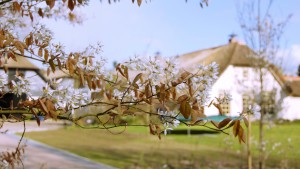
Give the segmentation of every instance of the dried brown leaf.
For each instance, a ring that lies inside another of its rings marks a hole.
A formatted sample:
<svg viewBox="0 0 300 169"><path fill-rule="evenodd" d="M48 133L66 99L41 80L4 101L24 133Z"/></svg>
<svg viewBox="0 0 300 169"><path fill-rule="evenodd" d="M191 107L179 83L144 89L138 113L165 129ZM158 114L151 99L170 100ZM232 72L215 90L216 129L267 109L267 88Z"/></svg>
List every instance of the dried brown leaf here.
<svg viewBox="0 0 300 169"><path fill-rule="evenodd" d="M190 117L191 113L192 110L190 105L189 102L185 101L181 103L180 106L180 111L182 115L183 115L185 119L188 119Z"/></svg>
<svg viewBox="0 0 300 169"><path fill-rule="evenodd" d="M176 88L175 87L171 87L170 89L171 91L172 99L175 100L176 100L176 94L177 96Z"/></svg>
<svg viewBox="0 0 300 169"><path fill-rule="evenodd" d="M220 122L218 126L219 130L220 129L224 127L228 124L229 124L230 120L231 121L233 120L230 118L226 118Z"/></svg>
<svg viewBox="0 0 300 169"><path fill-rule="evenodd" d="M4 65L3 67L6 74L8 72L8 68L7 65Z"/></svg>
<svg viewBox="0 0 300 169"><path fill-rule="evenodd" d="M161 84L160 88L160 92L159 97L160 101L164 102L165 100L166 94L165 89L166 91L165 86L165 84Z"/></svg>
<svg viewBox="0 0 300 169"><path fill-rule="evenodd" d="M55 72L55 65L52 58L51 60L50 58L49 63L49 64L53 73Z"/></svg>
<svg viewBox="0 0 300 169"><path fill-rule="evenodd" d="M87 76L86 79L88 86L91 91L92 88L92 84L91 80L89 76Z"/></svg>
<svg viewBox="0 0 300 169"><path fill-rule="evenodd" d="M37 115L35 111L31 108L30 110L35 117L37 122L38 126L40 126L40 119Z"/></svg>
<svg viewBox="0 0 300 169"><path fill-rule="evenodd" d="M58 56L56 59L57 60L57 64L59 69L62 70L62 65L60 60Z"/></svg>
<svg viewBox="0 0 300 169"><path fill-rule="evenodd" d="M50 8L51 9L54 7L55 3L56 0L46 0L46 3Z"/></svg>
<svg viewBox="0 0 300 169"><path fill-rule="evenodd" d="M56 111L56 109L52 101L48 99L45 101L45 104L48 110L51 111Z"/></svg>
<svg viewBox="0 0 300 169"><path fill-rule="evenodd" d="M150 124L149 123L150 134L155 135L156 134L154 129L153 128L154 126Z"/></svg>
<svg viewBox="0 0 300 169"><path fill-rule="evenodd" d="M22 42L18 41L15 41L14 44L15 47L19 50L22 55L24 55L24 50L25 48Z"/></svg>
<svg viewBox="0 0 300 169"><path fill-rule="evenodd" d="M44 100L40 99L38 99L38 103L40 104L41 108L41 110L47 114L49 113L49 111L46 106L44 102Z"/></svg>
<svg viewBox="0 0 300 169"><path fill-rule="evenodd" d="M145 92L146 98L149 98L151 95L150 86L148 83L145 87Z"/></svg>
<svg viewBox="0 0 300 169"><path fill-rule="evenodd" d="M118 64L116 67L116 71L118 71L122 76L126 78L126 77L121 68L121 64Z"/></svg>
<svg viewBox="0 0 300 169"><path fill-rule="evenodd" d="M240 126L238 132L238 136L240 144L242 142L246 143L245 142L246 138L245 137L245 133L243 128L241 127L243 126Z"/></svg>
<svg viewBox="0 0 300 169"><path fill-rule="evenodd" d="M124 73L127 80L129 80L129 78L128 67L126 66L124 66Z"/></svg>
<svg viewBox="0 0 300 169"><path fill-rule="evenodd" d="M74 1L72 0L68 0L68 7L72 12L75 6Z"/></svg>
<svg viewBox="0 0 300 169"><path fill-rule="evenodd" d="M240 121L238 120L236 120L233 126L233 135L236 137L238 135L240 127Z"/></svg>
<svg viewBox="0 0 300 169"><path fill-rule="evenodd" d="M17 1L13 2L12 6L14 11L20 12L21 10L21 5L17 2L15 2Z"/></svg>
<svg viewBox="0 0 300 169"><path fill-rule="evenodd" d="M142 3L142 0L137 0L138 5L139 7Z"/></svg>
<svg viewBox="0 0 300 169"><path fill-rule="evenodd" d="M137 75L136 76L133 81L132 84L136 84L136 83L140 78L142 75L142 73L140 73Z"/></svg>
<svg viewBox="0 0 300 169"><path fill-rule="evenodd" d="M178 97L177 102L180 103L181 103L188 100L189 97L188 96L184 94L185 95L180 95L182 96Z"/></svg>
<svg viewBox="0 0 300 169"><path fill-rule="evenodd" d="M33 44L33 42L32 31L29 36L29 38L28 36L25 40L26 45L29 46Z"/></svg>
<svg viewBox="0 0 300 169"><path fill-rule="evenodd" d="M157 134L159 139L161 140L161 133L162 131L159 125L155 125L156 129L156 134Z"/></svg>
<svg viewBox="0 0 300 169"><path fill-rule="evenodd" d="M188 88L189 93L192 98L193 96L192 83L191 79L189 78L187 82Z"/></svg>
<svg viewBox="0 0 300 169"><path fill-rule="evenodd" d="M49 112L50 117L55 120L57 120L57 116L59 115L59 112L51 110Z"/></svg>
<svg viewBox="0 0 300 169"><path fill-rule="evenodd" d="M38 56L42 57L43 55L43 49L40 47L38 51Z"/></svg>
<svg viewBox="0 0 300 169"><path fill-rule="evenodd" d="M39 16L41 16L43 19L44 15L44 14L41 8L39 8L38 12Z"/></svg>
<svg viewBox="0 0 300 169"><path fill-rule="evenodd" d="M243 117L243 120L246 127L248 128L249 122L247 118L245 117Z"/></svg>
<svg viewBox="0 0 300 169"><path fill-rule="evenodd" d="M49 51L46 49L44 49L44 60L47 61L48 61L49 55Z"/></svg>

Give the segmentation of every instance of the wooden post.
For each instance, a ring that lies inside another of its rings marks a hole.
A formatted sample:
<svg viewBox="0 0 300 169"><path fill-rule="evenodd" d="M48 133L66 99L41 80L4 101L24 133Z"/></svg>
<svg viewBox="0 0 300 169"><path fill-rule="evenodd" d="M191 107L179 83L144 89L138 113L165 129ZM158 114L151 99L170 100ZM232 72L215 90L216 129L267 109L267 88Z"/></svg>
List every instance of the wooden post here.
<svg viewBox="0 0 300 169"><path fill-rule="evenodd" d="M251 117L249 112L248 114L248 121L247 136L247 157L248 165L248 169L252 169L252 160L251 145L251 126L252 128L251 121Z"/></svg>

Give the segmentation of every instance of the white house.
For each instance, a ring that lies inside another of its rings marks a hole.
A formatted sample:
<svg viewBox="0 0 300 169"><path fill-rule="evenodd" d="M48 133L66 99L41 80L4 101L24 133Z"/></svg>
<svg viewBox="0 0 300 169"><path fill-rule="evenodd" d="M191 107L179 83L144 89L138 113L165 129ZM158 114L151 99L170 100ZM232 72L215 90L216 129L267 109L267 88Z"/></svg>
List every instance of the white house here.
<svg viewBox="0 0 300 169"><path fill-rule="evenodd" d="M284 111L281 112L280 116L284 116L287 119L291 120L296 119L300 119L300 112L299 108L300 100L300 77L295 77L288 76L284 77L287 84L290 89L291 92L290 93L284 100L284 104L285 108Z"/></svg>
<svg viewBox="0 0 300 169"><path fill-rule="evenodd" d="M219 77L212 87L211 94L211 98L217 97L225 92L231 94L232 98L229 104L221 104L223 112L230 116L237 116L244 110L261 98L266 100L266 104L269 114L276 114L278 118L289 119L289 120L300 119L300 110L297 108L300 103L300 79L297 81L287 81L277 68L273 65L263 69L264 74L263 79L263 85L264 87L262 97L260 97L260 82L258 70L252 66L253 60L249 58L249 55L254 53L249 47L232 39L229 43L224 45L207 49L197 51L181 55L177 57L183 68L187 70L195 64L209 64L215 61L219 66ZM219 111L216 107L212 106L208 108L205 108L205 115L218 115Z"/></svg>
<svg viewBox="0 0 300 169"><path fill-rule="evenodd" d="M252 67L252 60L248 57L253 51L247 46L236 41L230 41L230 43L220 46L184 54L177 57L183 68L189 70L194 64L209 64L215 61L219 66L219 77L212 87L211 94L211 98L217 97L225 92L231 94L232 98L229 104L222 104L222 109L225 114L231 116L237 116L261 97L259 97L260 86L259 75L256 68ZM284 77L275 66L271 65L267 68L263 69L264 74L263 83L264 88L262 98L267 100L266 103L270 114L276 114L278 118L281 118L291 120L300 119L300 112L299 108L300 100L300 77ZM31 93L35 96L40 96L41 94L42 88L49 79L54 79L63 78L62 85L70 85L79 86L74 79L62 71L57 71L47 76L36 66L23 57L17 56L18 63L11 59L9 59L6 65L9 69L8 78L13 78L16 70L20 71L32 82ZM205 109L205 115L219 115L219 110L213 106ZM0 74L4 74L3 67L0 67Z"/></svg>

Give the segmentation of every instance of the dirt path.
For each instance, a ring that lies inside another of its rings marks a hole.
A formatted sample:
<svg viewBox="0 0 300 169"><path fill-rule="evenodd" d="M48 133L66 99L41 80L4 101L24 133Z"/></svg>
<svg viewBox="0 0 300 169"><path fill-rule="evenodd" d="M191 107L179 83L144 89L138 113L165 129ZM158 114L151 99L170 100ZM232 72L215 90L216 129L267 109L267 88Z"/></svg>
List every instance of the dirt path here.
<svg viewBox="0 0 300 169"><path fill-rule="evenodd" d="M25 139L26 145L25 153L23 162L24 162L25 169L85 169L113 169L113 167L98 163L82 157L57 149L35 141L31 140ZM1 130L2 131L8 130L8 132L4 134L2 132L0 135L0 152L8 150L13 150L17 145L20 137L13 134L13 133L22 131L22 123L20 124L8 124L4 126ZM26 131L55 129L63 126L62 124L56 123L49 123L47 124L43 123L43 127L41 128L36 127L36 124L30 122L30 123L26 124ZM20 165L18 168L22 168Z"/></svg>

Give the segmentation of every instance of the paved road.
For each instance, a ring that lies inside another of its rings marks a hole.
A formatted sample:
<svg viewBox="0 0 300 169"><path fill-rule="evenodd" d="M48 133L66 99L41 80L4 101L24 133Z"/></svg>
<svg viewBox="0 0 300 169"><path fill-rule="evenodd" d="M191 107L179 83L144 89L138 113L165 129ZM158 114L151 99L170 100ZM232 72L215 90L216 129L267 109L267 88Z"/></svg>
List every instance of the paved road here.
<svg viewBox="0 0 300 169"><path fill-rule="evenodd" d="M98 163L82 157L57 149L35 141L31 140L25 139L26 145L25 153L23 162L24 162L25 169L113 169L113 167ZM0 130L3 131L9 129L6 134L0 133L0 152L7 150L13 150L18 143L20 137L13 134L17 129L19 131L21 126L19 126L8 124L12 126L5 126ZM48 129L52 129L57 128L57 125L48 125ZM27 130L35 129L37 127L31 127L27 125ZM16 168L22 168L21 166ZM45 126L45 123L42 124ZM47 129L47 127L44 128ZM21 124L16 124L19 125Z"/></svg>

